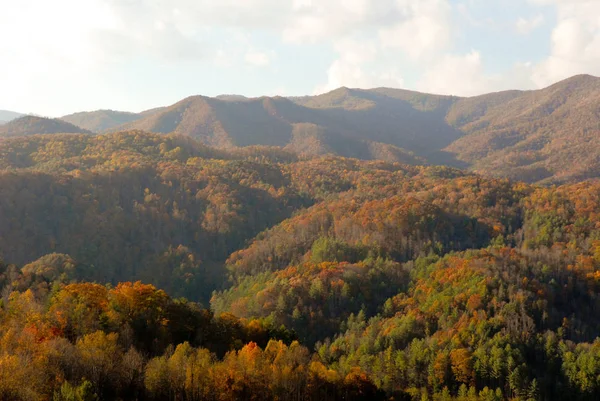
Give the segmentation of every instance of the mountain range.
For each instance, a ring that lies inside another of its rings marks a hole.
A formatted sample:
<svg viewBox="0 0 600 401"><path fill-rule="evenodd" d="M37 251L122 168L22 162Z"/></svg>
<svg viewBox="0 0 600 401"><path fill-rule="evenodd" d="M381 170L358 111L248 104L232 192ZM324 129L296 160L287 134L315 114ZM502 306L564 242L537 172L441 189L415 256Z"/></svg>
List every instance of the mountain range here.
<svg viewBox="0 0 600 401"><path fill-rule="evenodd" d="M35 125L26 119L16 120L0 129L0 136L9 136L59 132L104 133L136 129L158 133L177 133L195 138L208 145L224 149L256 145L277 146L304 156L329 154L369 160L375 159L410 164L434 164L465 168L485 175L508 177L528 182L553 183L582 180L600 175L600 78L580 74L541 90L527 91L507 91L466 98L435 95L391 88L359 89L342 88L317 96L248 98L236 95L224 95L216 97L191 96L172 105L139 113L131 113L108 110L78 113L62 117L62 121L72 125L61 127L57 120L36 120Z"/></svg>
<svg viewBox="0 0 600 401"><path fill-rule="evenodd" d="M304 400L343 401L384 400L487 401L600 400L600 180L545 186L486 176L438 164L462 165L489 175L503 175L546 183L595 177L598 79L582 75L540 91L499 93L471 98L428 95L392 89L340 89L320 96L293 98L192 97L166 108L135 114L106 111L70 116L80 124L118 131L101 135L63 120L25 116L0 126L0 206L0 400ZM362 160L338 155L405 161Z"/></svg>

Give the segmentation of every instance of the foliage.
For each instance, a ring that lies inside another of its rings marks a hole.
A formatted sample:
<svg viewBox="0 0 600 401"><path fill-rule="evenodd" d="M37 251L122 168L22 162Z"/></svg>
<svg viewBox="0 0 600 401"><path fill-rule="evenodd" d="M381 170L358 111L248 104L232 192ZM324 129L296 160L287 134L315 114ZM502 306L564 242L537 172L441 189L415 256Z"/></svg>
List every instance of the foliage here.
<svg viewBox="0 0 600 401"><path fill-rule="evenodd" d="M34 136L8 139L0 143L0 249L6 262L0 262L0 399L15 400L163 400L314 400L383 399L406 400L595 400L600 398L600 182L593 181L550 187L537 187L502 179L490 179L444 167L419 167L335 157L303 158L270 146L217 151L186 137L132 131L102 136L74 135ZM410 100L427 111L444 105L415 97Z"/></svg>

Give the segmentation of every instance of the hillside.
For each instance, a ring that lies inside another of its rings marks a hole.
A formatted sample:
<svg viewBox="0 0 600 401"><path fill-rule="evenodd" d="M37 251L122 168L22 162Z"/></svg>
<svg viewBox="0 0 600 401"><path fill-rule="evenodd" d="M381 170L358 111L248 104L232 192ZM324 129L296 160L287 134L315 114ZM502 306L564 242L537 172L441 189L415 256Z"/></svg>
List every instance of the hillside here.
<svg viewBox="0 0 600 401"><path fill-rule="evenodd" d="M59 120L33 116L24 116L11 121L1 126L0 127L0 137L9 137L28 136L38 134L74 133L82 133L91 134L92 132L76 126L67 122Z"/></svg>
<svg viewBox="0 0 600 401"><path fill-rule="evenodd" d="M444 113L438 110L448 106L442 101L438 108L424 109L403 99L366 91L344 90L333 95L347 100L337 99L349 107L306 107L329 101L315 98L312 103L302 102L296 103L283 97L244 99L238 97L212 98L198 96L190 97L155 114L115 129L139 129L161 133L173 132L194 137L209 145L224 148L254 145L280 146L303 155L313 156L330 153L348 157L355 157L368 160L375 159L413 163L424 163L423 156L431 154L430 149L440 149L452 142L459 133L448 126L443 120ZM353 102L358 103L362 102L364 107L351 106Z"/></svg>
<svg viewBox="0 0 600 401"><path fill-rule="evenodd" d="M600 78L581 74L541 90L531 91L508 91L467 98L434 95L398 89L378 88L367 90L342 88L317 96L248 98L236 95L223 95L215 97L193 96L167 107L161 107L139 113L130 113L107 110L77 113L54 120L30 116L2 124L0 115L0 136L15 136L39 133L78 132L116 132L126 130L141 130L164 134L173 133L192 137L207 145L223 149L232 149L248 146L276 146L304 157L310 157L329 154L366 160L379 160L417 165L446 165L470 170L485 175L546 184L575 182L600 176Z"/></svg>
<svg viewBox="0 0 600 401"><path fill-rule="evenodd" d="M60 119L74 125L93 132L100 133L120 125L134 121L143 117L142 115L134 113L124 112L109 110L96 110L98 111L76 113L61 117Z"/></svg>
<svg viewBox="0 0 600 401"><path fill-rule="evenodd" d="M434 399L483 400L567 398L578 400L596 399L600 386L592 379L600 369L596 359L600 328L598 291L600 182L591 182L547 188L482 177L446 167L423 167L329 156L302 159L280 148L250 147L226 151L210 148L186 136L130 132L104 135L40 135L6 139L0 142L0 226L2 259L16 265L0 264L0 329L10 328L0 340L0 370L0 396L6 399L45 399L47 395L83 386L104 399L129 399L132 392L140 399L190 399L210 391L237 395L240 387L265 399L413 399L427 393ZM184 379L183 371L201 375L202 384ZM209 312L179 296L211 305ZM29 380L32 371L45 372Z"/></svg>
<svg viewBox="0 0 600 401"><path fill-rule="evenodd" d="M448 121L466 134L445 149L470 165L473 170L496 176L506 176L531 182L563 182L598 177L600 172L600 79L590 76L577 76L539 91L499 93L461 100L454 105L447 116Z"/></svg>
<svg viewBox="0 0 600 401"><path fill-rule="evenodd" d="M600 176L600 145L597 133L600 125L600 77L576 76L545 89L536 91L509 91L468 98L433 95L397 89L379 88L368 90L341 88L322 95L290 98L275 97L247 98L236 96L222 96L215 98L193 96L138 120L112 129L139 129L160 133L176 133L197 138L207 145L225 148L254 145L278 146L308 156L331 154L368 160L377 159L415 164L427 163L465 168L487 175L509 177L525 181L549 183L575 181Z"/></svg>
<svg viewBox="0 0 600 401"><path fill-rule="evenodd" d="M600 318L600 214L600 181L545 187L484 177L448 167L420 166L327 156L303 157L277 147L254 146L220 151L188 137L131 131L106 135L60 134L17 137L0 140L0 400L134 399L143 400L365 400L540 401L549 399L594 400L600 396Z"/></svg>

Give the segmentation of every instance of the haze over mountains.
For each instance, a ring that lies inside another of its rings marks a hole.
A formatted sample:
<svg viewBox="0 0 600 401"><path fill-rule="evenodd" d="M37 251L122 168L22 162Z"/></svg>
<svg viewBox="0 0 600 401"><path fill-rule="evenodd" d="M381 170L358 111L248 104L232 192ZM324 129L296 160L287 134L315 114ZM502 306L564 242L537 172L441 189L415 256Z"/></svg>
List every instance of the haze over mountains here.
<svg viewBox="0 0 600 401"><path fill-rule="evenodd" d="M23 114L15 112L4 110L0 110L0 124L3 124L19 117L23 116Z"/></svg>
<svg viewBox="0 0 600 401"><path fill-rule="evenodd" d="M192 96L170 106L139 113L131 113L108 110L76 113L61 118L70 125L61 128L55 120L48 120L49 128L39 120L34 124L26 120L18 120L0 129L0 136L8 136L63 132L101 133L137 129L158 133L175 133L193 137L208 145L220 148L230 148L254 145L278 146L305 156L331 154L368 160L377 159L413 164L441 164L470 169L486 175L505 176L530 182L554 183L597 177L600 173L600 78L585 75L579 75L538 91L507 91L468 98L434 95L398 89L378 88L369 90L341 88L322 95L289 98L279 97L248 98L236 95L224 95L216 97Z"/></svg>

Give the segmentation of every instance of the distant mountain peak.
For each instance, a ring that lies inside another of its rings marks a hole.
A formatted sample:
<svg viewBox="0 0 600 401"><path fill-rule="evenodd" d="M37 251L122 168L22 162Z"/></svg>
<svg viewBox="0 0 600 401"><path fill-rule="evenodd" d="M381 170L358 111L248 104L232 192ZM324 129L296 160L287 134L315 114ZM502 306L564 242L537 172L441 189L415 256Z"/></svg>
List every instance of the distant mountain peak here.
<svg viewBox="0 0 600 401"><path fill-rule="evenodd" d="M20 117L24 116L26 114L5 110L0 110L0 121L2 121L5 123Z"/></svg>
<svg viewBox="0 0 600 401"><path fill-rule="evenodd" d="M11 121L1 126L0 127L0 137L5 137L26 136L38 134L74 133L78 133L91 134L92 132L84 129L62 120L28 115Z"/></svg>
<svg viewBox="0 0 600 401"><path fill-rule="evenodd" d="M224 94L216 96L216 99L224 101L241 101L248 100L249 98L245 96L241 95L233 94Z"/></svg>
<svg viewBox="0 0 600 401"><path fill-rule="evenodd" d="M590 85L600 85L600 78L587 74L581 74L563 80L556 83L544 89L563 88L577 88L588 89L587 87Z"/></svg>
<svg viewBox="0 0 600 401"><path fill-rule="evenodd" d="M600 79L600 77L595 76L590 74L579 74L572 77L568 78L562 81L571 81L590 80L594 81Z"/></svg>
<svg viewBox="0 0 600 401"><path fill-rule="evenodd" d="M142 118L142 114L105 109L100 109L100 110L85 112L80 112L61 117L61 120L93 132L104 132L116 126L124 124Z"/></svg>

